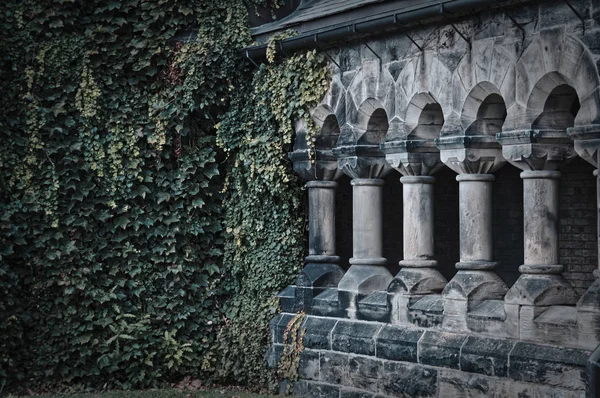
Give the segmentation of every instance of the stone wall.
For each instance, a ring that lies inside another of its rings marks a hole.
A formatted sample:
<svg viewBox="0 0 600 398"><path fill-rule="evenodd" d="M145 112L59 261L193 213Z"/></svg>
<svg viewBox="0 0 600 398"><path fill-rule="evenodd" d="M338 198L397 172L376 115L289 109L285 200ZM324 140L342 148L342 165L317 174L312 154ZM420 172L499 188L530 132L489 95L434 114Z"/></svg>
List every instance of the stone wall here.
<svg viewBox="0 0 600 398"><path fill-rule="evenodd" d="M309 316L301 327L306 331L303 340L305 348L301 355L299 365L299 380L294 387L296 395L314 397L355 397L366 398L386 396L408 397L542 397L581 398L585 396L586 382L586 362L591 352L585 350L555 347L522 342L387 325L370 322L351 321ZM271 323L271 334L274 344L267 356L270 365L274 367L282 353L285 327L292 318L293 314L279 314Z"/></svg>
<svg viewBox="0 0 600 398"><path fill-rule="evenodd" d="M337 252L313 256L296 283L279 294L283 312L271 324L273 346L267 357L273 367L283 351L283 331L295 312L306 312L304 344L295 391L300 396L353 397L404 396L441 397L584 397L589 386L585 365L600 342L600 280L591 273L598 267L597 197L593 168L576 156L598 166L600 141L600 1L576 0L569 2L584 21L563 1L507 2L507 7L452 21L430 21L410 29L327 50L335 62L330 89L317 109L320 114L335 115L340 131L336 146L322 156L331 175L343 174L336 200ZM360 222L351 223L353 210ZM335 264L338 253L341 268Z"/></svg>

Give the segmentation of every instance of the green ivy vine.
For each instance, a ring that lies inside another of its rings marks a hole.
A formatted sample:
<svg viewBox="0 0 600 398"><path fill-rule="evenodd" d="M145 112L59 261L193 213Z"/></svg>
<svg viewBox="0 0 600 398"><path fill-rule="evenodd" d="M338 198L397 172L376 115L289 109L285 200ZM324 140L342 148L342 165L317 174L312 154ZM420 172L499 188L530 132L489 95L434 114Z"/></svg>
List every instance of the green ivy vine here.
<svg viewBox="0 0 600 398"><path fill-rule="evenodd" d="M268 343L267 325L276 310L275 294L298 274L305 245L304 209L300 182L294 176L287 157L293 138L292 121L305 116L322 96L330 79L324 59L313 51L251 70L239 51L251 42L247 26L247 7L266 2L169 0L111 0L90 2L82 0L8 0L1 3L0 108L0 325L0 393L27 389L146 388L192 376L206 380L245 383L257 386L269 380L263 356Z"/></svg>

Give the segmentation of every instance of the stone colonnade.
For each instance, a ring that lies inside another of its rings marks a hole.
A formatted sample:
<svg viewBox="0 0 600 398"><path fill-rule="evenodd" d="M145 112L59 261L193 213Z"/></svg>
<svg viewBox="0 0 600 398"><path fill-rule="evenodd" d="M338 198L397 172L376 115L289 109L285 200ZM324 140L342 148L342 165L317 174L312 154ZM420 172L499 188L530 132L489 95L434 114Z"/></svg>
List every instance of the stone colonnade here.
<svg viewBox="0 0 600 398"><path fill-rule="evenodd" d="M312 116L329 144L310 149L300 139L290 155L296 171L309 182L309 252L305 269L297 284L307 302L333 288L338 293L340 316L367 319L385 306L390 318L372 318L400 323L414 323L415 303L424 299L442 305L444 311L424 311L429 320L438 319L443 328L587 347L600 342L600 267L595 274L597 279L581 299L562 274L565 264L559 264L558 235L559 224L558 203L560 167L578 155L598 168L600 157L600 82L596 66L587 48L560 29L541 31L518 57L507 47L491 44L485 73L475 73L477 54L466 54L453 72L428 50L407 62L396 78L383 74L379 60L365 60L351 84L343 85L335 76L330 90ZM492 209L494 172L504 166L522 169L524 222L524 264L519 266L520 277L510 290L494 270L497 264L492 256ZM433 209L435 173L444 166L456 171L460 198L460 254L453 279L447 282L437 268L434 247ZM382 178L394 169L401 174L403 189L403 258L398 275L391 276L382 253ZM353 206L353 253L347 273L341 270L335 251L335 181L343 173L352 178ZM561 51L540 61L540 52L560 43ZM374 293L388 300L363 300ZM302 122L297 124L297 136L304 135ZM600 212L600 184L597 203Z"/></svg>

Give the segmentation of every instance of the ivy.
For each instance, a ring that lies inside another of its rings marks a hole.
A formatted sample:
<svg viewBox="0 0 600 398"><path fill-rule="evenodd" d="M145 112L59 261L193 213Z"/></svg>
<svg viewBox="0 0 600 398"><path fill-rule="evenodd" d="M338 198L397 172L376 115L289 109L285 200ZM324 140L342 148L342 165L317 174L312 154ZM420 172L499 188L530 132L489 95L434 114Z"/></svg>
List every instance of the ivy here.
<svg viewBox="0 0 600 398"><path fill-rule="evenodd" d="M292 173L287 156L293 137L292 121L306 116L323 94L329 77L323 58L312 51L250 71L239 50L251 42L246 21L247 9L242 0L229 1L158 0L154 1L8 0L1 3L0 84L0 315L0 392L29 389L92 388L147 388L192 376L208 380L259 385L269 380L263 357L268 341L267 325L276 310L275 294L298 274L305 245L305 220L301 184ZM264 5L263 1L251 1L250 6Z"/></svg>
<svg viewBox="0 0 600 398"><path fill-rule="evenodd" d="M212 361L204 366L214 366L221 377L234 376L235 380L250 383L267 383L272 376L265 371L264 354L269 343L268 323L277 309L276 294L292 281L299 273L305 248L305 207L302 201L302 182L295 177L286 154L292 150L293 122L308 115L309 109L315 106L325 93L329 77L329 71L323 57L312 51L295 55L278 63L272 62L259 68L252 80L232 101L230 109L218 126L217 143L228 156L229 170L225 184L226 198L224 202L226 229L224 265L229 274L227 290L234 292L224 309L230 322L221 330Z"/></svg>

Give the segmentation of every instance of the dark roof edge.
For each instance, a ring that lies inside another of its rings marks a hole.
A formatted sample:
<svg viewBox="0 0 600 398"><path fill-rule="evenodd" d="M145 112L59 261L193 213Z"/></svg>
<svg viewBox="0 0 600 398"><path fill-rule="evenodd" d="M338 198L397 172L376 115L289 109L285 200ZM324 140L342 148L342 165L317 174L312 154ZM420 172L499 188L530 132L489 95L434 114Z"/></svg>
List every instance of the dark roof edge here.
<svg viewBox="0 0 600 398"><path fill-rule="evenodd" d="M533 0L520 0L500 2L496 0L447 0L417 8L401 11L392 11L359 21L350 21L343 24L305 33L278 41L275 49L280 53L287 54L300 50L327 47L339 42L350 41L381 33L382 31L401 30L407 26L418 24L422 21L436 18L441 19L455 18L468 12L479 11L484 7L497 8L511 4L518 4L530 2ZM262 62L266 57L267 43L242 49L243 54L252 62Z"/></svg>

